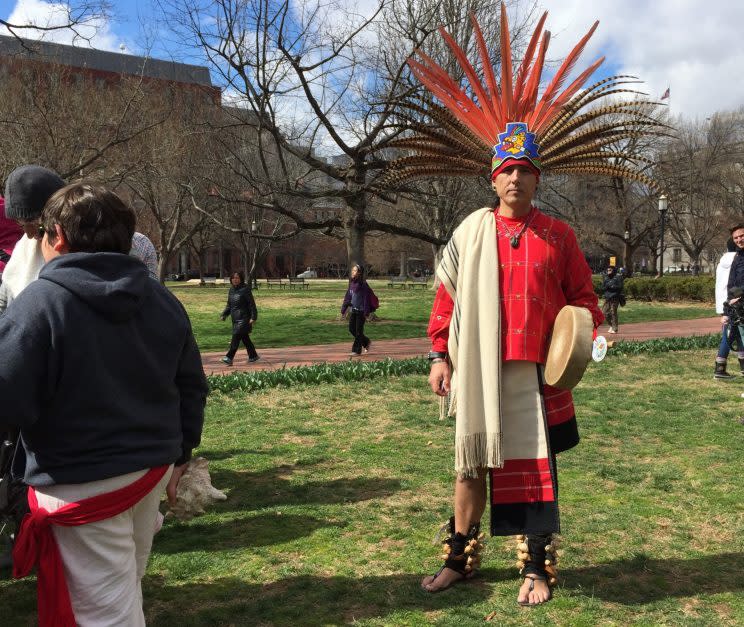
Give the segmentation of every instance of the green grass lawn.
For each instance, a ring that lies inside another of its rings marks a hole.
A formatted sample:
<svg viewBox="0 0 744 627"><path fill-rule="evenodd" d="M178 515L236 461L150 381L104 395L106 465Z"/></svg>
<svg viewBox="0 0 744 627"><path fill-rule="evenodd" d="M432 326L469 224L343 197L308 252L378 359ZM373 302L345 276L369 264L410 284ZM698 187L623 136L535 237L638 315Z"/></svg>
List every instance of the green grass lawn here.
<svg viewBox="0 0 744 627"><path fill-rule="evenodd" d="M515 605L518 584L511 538L489 539L480 578L433 596L418 590L419 577L438 569L440 550L430 542L437 527L451 512L453 423L438 420L438 407L421 376L394 377L361 383L275 389L253 394L212 394L200 454L208 458L214 484L228 493L228 500L192 522L168 521L156 538L144 588L147 624L165 627L195 625L480 625L488 613L497 612L493 625L744 625L744 514L741 476L744 441L742 381L716 382L711 378L711 351L689 351L627 358L613 357L591 366L576 393L582 443L559 457L564 554L559 565L561 582L551 603L532 610ZM3 624L34 624L35 582L0 580Z"/></svg>
<svg viewBox="0 0 744 627"><path fill-rule="evenodd" d="M349 339L346 323L339 320L339 313L346 287L345 281L314 281L308 290L294 290L266 289L265 285L254 292L259 312L259 319L251 338L258 347L276 347L345 342ZM431 289L406 290L387 287L387 281L370 281L380 300L379 321L374 323L374 338L379 339L424 337L434 295ZM219 317L226 303L227 287L182 287L174 287L174 292L184 304L191 318L197 340L202 351L222 351L230 343L230 321L222 322ZM699 318L715 315L713 305L702 303L655 303L628 301L628 305L620 310L620 324L648 321Z"/></svg>

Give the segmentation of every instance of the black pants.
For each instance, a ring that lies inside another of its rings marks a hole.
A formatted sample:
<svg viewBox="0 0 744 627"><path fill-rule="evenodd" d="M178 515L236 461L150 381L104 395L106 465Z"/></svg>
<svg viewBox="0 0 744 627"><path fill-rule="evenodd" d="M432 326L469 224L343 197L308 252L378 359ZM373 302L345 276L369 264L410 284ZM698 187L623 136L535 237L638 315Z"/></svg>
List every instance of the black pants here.
<svg viewBox="0 0 744 627"><path fill-rule="evenodd" d="M366 348L369 346L370 342L369 338L364 335L364 331L365 317L362 311L352 309L349 320L349 332L354 336L354 340L351 351L361 355L362 348Z"/></svg>
<svg viewBox="0 0 744 627"><path fill-rule="evenodd" d="M239 333L234 333L232 336L230 346L226 356L230 359L233 359L239 347L241 340L247 349L249 358L253 358L257 357L257 352L250 338L250 331L244 331Z"/></svg>

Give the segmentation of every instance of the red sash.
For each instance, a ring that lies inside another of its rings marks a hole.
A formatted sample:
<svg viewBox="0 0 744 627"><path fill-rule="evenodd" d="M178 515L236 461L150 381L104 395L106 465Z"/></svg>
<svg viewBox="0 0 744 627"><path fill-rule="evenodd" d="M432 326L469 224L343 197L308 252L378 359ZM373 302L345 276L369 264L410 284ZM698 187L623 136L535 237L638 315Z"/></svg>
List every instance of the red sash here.
<svg viewBox="0 0 744 627"><path fill-rule="evenodd" d="M84 499L76 503L70 503L51 513L39 507L35 490L29 486L28 497L30 512L23 519L13 551L13 577L18 578L27 576L34 566L38 566L37 587L37 601L40 627L75 627L76 623L72 609L68 590L64 576L63 565L57 544L50 525L76 526L100 521L118 515L136 504L150 492L164 476L170 466L166 465L151 469L141 478L129 485L111 492Z"/></svg>

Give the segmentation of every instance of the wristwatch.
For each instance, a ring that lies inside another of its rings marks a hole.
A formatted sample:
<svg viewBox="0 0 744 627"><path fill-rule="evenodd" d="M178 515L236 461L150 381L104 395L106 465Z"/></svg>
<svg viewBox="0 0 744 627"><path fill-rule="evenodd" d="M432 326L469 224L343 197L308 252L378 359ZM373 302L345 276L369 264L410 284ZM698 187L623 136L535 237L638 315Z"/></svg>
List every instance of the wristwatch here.
<svg viewBox="0 0 744 627"><path fill-rule="evenodd" d="M445 352L430 351L427 355L427 359L429 360L442 359L446 359L447 357L447 353Z"/></svg>

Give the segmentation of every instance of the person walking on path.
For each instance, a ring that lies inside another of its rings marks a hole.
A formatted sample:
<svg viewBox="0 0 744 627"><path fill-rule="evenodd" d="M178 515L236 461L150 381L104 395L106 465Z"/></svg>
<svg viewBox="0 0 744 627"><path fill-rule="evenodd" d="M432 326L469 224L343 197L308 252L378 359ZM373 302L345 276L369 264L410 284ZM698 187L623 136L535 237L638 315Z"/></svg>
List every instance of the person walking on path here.
<svg viewBox="0 0 744 627"><path fill-rule="evenodd" d="M349 332L354 338L351 351L351 355L357 356L368 352L371 342L369 338L363 333L366 320L370 314L375 308L376 296L364 278L364 270L361 265L357 264L352 267L350 282L341 309L342 316L346 315L347 310L351 308L349 319Z"/></svg>
<svg viewBox="0 0 744 627"><path fill-rule="evenodd" d="M228 352L221 360L224 364L231 365L241 342L246 346L249 363L254 363L260 358L250 338L250 334L258 316L256 305L250 286L245 283L244 273L235 270L230 277L231 287L229 291L226 306L221 315L223 322L230 314L232 322L232 337Z"/></svg>
<svg viewBox="0 0 744 627"><path fill-rule="evenodd" d="M727 243L727 252L723 254L716 268L716 282L715 286L716 312L721 316L722 336L715 362L714 373L714 379L732 379L736 376L727 371L727 359L731 348L729 344L729 319L724 312L725 305L728 299L728 292L727 287L729 275L733 261L736 256L737 248L732 238ZM738 327L734 327L731 339L737 342L739 349L741 342L738 338Z"/></svg>
<svg viewBox="0 0 744 627"><path fill-rule="evenodd" d="M603 279L603 295L604 299L603 310L604 315L610 326L609 333L614 334L618 332L618 307L624 303L624 296L623 292L624 282L624 277L622 271L618 271L615 266L609 266Z"/></svg>

